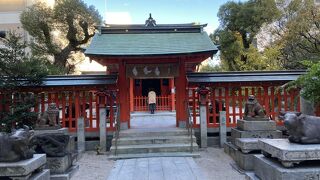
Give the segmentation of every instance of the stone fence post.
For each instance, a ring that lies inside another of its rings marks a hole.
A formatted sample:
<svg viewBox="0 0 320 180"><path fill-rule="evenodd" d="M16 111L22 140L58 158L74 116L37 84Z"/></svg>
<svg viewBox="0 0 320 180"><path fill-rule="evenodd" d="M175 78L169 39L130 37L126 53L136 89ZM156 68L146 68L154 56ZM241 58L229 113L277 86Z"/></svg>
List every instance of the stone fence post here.
<svg viewBox="0 0 320 180"><path fill-rule="evenodd" d="M100 117L99 121L100 131L99 129L100 135L100 147L102 152L105 152L106 150L106 133L107 135L106 126L106 107L102 105L99 108L99 117ZM112 108L111 105L110 108Z"/></svg>
<svg viewBox="0 0 320 180"><path fill-rule="evenodd" d="M209 90L203 85L201 85L197 91L199 93L200 97L199 101L200 105L200 144L201 148L206 148L207 146L207 138L208 140L207 133L207 108L208 96Z"/></svg>
<svg viewBox="0 0 320 180"><path fill-rule="evenodd" d="M77 144L78 152L84 152L85 150L85 134L84 121L84 117L79 117L77 121Z"/></svg>
<svg viewBox="0 0 320 180"><path fill-rule="evenodd" d="M220 143L220 147L224 147L223 146L226 142L227 138L227 134L226 121L226 111L220 111L219 116L219 123L220 121L219 131Z"/></svg>

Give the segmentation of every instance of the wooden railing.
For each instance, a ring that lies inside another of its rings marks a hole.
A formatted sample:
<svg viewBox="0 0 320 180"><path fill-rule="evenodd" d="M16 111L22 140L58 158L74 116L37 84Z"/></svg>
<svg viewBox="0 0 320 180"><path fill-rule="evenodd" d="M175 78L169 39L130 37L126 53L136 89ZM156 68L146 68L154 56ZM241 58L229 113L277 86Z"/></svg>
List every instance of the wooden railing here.
<svg viewBox="0 0 320 180"><path fill-rule="evenodd" d="M76 131L77 119L80 117L84 117L85 127L85 131L99 131L99 108L102 101L104 103L102 107L106 107L107 114L106 118L107 126L107 131L114 131L115 129L114 114L115 116L116 102L116 97L111 95L107 96L98 96L95 90L82 90L77 91L54 91L32 92L37 105L30 110L39 113L39 118L47 110L49 103L55 103L59 110L59 118L62 127L68 128L70 132ZM0 94L1 102L8 98L14 100L19 93L11 94ZM5 105L1 105L0 110L3 110ZM5 107L6 108L10 105L6 104ZM10 100L6 100L7 102L11 102Z"/></svg>
<svg viewBox="0 0 320 180"><path fill-rule="evenodd" d="M282 121L278 120L278 115L281 110L288 111L300 111L300 101L299 90L293 90L279 89L278 86L263 86L265 87L257 86L231 86L227 87L210 87L210 91L208 96L207 111L207 123L209 128L219 127L219 111L226 111L227 127L235 127L238 119L242 119L244 114L244 105L247 100L249 95L253 94L266 111L267 116L276 121L278 125L282 125ZM199 127L199 97L195 87L188 89L189 99L189 108L190 106L194 124L194 127Z"/></svg>
<svg viewBox="0 0 320 180"><path fill-rule="evenodd" d="M170 96L157 96L156 99L156 111L167 111L171 110L171 101ZM148 103L147 101L148 97L144 96L136 96L133 98L134 104L134 111L149 111Z"/></svg>

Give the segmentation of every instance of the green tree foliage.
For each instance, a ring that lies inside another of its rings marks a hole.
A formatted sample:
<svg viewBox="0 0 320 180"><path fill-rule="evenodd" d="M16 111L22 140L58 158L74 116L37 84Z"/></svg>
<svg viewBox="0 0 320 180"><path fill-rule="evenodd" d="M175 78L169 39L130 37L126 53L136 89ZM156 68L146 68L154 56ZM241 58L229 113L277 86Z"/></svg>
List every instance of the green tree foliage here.
<svg viewBox="0 0 320 180"><path fill-rule="evenodd" d="M81 0L56 0L53 8L49 7L42 3L37 3L30 7L22 13L20 18L24 29L26 29L31 36L36 40L32 45L32 50L34 54L45 56L52 55L54 59L53 64L61 69L66 68L67 72L72 72L79 59L74 57L82 53L84 45L86 45L95 34L95 26L100 25L102 18L94 7L95 6L88 6Z"/></svg>
<svg viewBox="0 0 320 180"><path fill-rule="evenodd" d="M0 131L10 131L13 126L18 126L27 125L31 126L36 119L37 114L29 111L35 104L35 102L32 97L33 95L29 93L22 93L18 91L19 87L39 85L43 82L41 79L45 77L49 72L46 66L46 61L27 54L26 51L26 44L21 41L21 36L11 31L6 39L0 37L0 42L4 45L0 49L0 88L1 100L0 104L1 108L0 117Z"/></svg>
<svg viewBox="0 0 320 180"><path fill-rule="evenodd" d="M294 85L302 89L301 94L304 98L318 105L320 104L320 90L319 92L320 84L320 61L317 61L319 62L313 64L309 69L308 73L305 75L300 76L295 82L293 82Z"/></svg>
<svg viewBox="0 0 320 180"><path fill-rule="evenodd" d="M274 33L277 38L276 45L280 47L280 59L283 65L287 69L296 69L307 68L301 63L305 60L309 60L313 62L319 61L320 53L320 6L315 5L313 0L292 0L289 4L285 2L279 2L279 6L282 12L281 16L277 20L275 24Z"/></svg>
<svg viewBox="0 0 320 180"><path fill-rule="evenodd" d="M215 39L215 43L219 44L221 49L221 57L222 63L228 67L228 70L234 70L238 71L243 70L253 70L276 69L280 68L273 62L270 65L270 58L266 62L265 59L269 57L262 54L253 46L256 35L264 25L273 21L278 17L280 12L278 10L274 0L250 0L246 2L228 2L220 7L218 14L220 25L214 34Z"/></svg>

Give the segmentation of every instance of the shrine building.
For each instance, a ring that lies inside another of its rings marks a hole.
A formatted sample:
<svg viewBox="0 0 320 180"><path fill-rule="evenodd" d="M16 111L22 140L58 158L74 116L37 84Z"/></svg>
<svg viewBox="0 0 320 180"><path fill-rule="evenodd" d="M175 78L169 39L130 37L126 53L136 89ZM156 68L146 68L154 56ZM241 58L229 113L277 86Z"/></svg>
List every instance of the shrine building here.
<svg viewBox="0 0 320 180"><path fill-rule="evenodd" d="M121 129L125 129L130 128L130 113L137 111L148 111L147 98L148 92L152 89L157 93L157 111L171 111L176 112L176 127L184 127L188 118L187 111L187 90L188 84L186 74L195 71L197 66L203 61L211 57L218 51L217 47L213 44L207 33L203 29L207 24L197 24L193 23L187 24L158 24L151 16L146 20L145 24L139 24L117 25L109 24L99 27L99 32L94 36L90 45L85 52L86 56L102 65L107 66L106 75L117 74L118 103L120 104L120 113Z"/></svg>

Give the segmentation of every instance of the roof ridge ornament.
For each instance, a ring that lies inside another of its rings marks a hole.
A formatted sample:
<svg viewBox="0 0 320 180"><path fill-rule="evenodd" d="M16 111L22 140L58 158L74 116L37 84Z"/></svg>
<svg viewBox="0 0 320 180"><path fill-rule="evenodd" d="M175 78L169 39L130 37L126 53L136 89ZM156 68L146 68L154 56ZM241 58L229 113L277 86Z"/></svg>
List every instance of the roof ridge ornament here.
<svg viewBox="0 0 320 180"><path fill-rule="evenodd" d="M149 13L149 17L145 22L145 26L149 27L153 26L152 27L156 26L156 22L152 17L151 13Z"/></svg>

